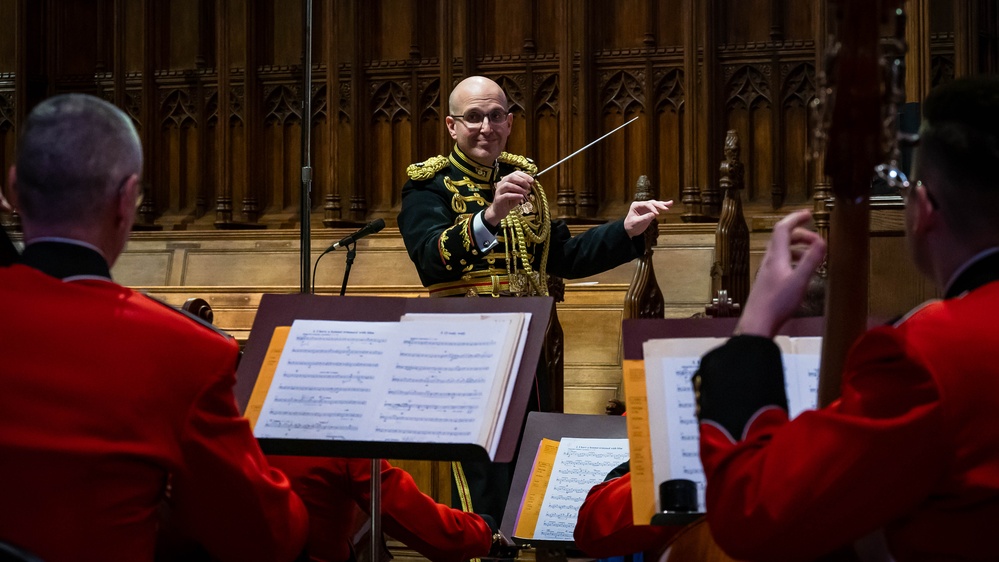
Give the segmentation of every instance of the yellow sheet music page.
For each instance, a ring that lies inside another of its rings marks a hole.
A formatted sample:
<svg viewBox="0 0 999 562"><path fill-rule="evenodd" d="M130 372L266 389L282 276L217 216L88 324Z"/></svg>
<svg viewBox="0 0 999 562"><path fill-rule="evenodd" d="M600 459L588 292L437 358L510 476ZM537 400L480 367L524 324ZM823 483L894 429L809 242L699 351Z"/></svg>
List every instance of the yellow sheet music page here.
<svg viewBox="0 0 999 562"><path fill-rule="evenodd" d="M274 331L255 383L251 396L246 409L245 416L250 422L252 429L255 425L262 409L290 331L290 326L276 326Z"/></svg>
<svg viewBox="0 0 999 562"><path fill-rule="evenodd" d="M656 511L655 499L658 492L654 478L649 427L648 404L644 360L623 360L623 377L627 415L627 426L629 442L633 511L633 520L635 525L649 525Z"/></svg>
<svg viewBox="0 0 999 562"><path fill-rule="evenodd" d="M530 539L534 537L535 531L559 446L559 441L543 438L541 441L518 517L514 534L518 538Z"/></svg>

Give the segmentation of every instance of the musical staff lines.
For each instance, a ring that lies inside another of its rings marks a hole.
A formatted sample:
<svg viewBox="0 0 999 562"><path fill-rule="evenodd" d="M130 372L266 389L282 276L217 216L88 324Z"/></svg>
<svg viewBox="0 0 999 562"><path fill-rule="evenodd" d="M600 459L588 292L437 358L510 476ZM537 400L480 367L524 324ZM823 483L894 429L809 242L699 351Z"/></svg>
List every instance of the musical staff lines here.
<svg viewBox="0 0 999 562"><path fill-rule="evenodd" d="M358 322L303 320L293 322L254 430L258 437L434 442L475 443L485 438L485 419L500 412L491 401L502 400L505 385L497 385L497 374L511 337L519 341L525 320L518 314L519 324L508 319L450 323L439 319L401 322Z"/></svg>
<svg viewBox="0 0 999 562"><path fill-rule="evenodd" d="M534 538L549 540L572 541L578 511L590 489L602 481L611 470L629 458L628 439L593 439L563 438L560 442L534 532Z"/></svg>

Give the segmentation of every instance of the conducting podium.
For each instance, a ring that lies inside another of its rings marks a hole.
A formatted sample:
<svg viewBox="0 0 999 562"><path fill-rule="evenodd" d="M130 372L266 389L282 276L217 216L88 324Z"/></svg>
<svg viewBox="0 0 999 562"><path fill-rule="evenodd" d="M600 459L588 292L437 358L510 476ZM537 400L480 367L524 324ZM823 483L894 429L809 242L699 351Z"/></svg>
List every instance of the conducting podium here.
<svg viewBox="0 0 999 562"><path fill-rule="evenodd" d="M478 460L508 461L514 456L545 333L554 304L552 298L492 299L416 299L381 297L337 297L293 294L263 296L237 375L236 392L238 404L251 423L262 449L269 454L383 459L388 458L451 461ZM372 527L378 524L380 505L379 476L372 474ZM371 535L381 538L378 528Z"/></svg>

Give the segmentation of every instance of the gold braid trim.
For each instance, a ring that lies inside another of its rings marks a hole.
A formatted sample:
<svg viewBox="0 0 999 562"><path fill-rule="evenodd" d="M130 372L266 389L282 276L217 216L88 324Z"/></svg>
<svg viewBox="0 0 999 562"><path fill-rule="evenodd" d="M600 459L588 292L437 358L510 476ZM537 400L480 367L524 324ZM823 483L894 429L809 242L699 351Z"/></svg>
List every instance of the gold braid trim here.
<svg viewBox="0 0 999 562"><path fill-rule="evenodd" d="M471 502L470 494L466 478L460 461L452 461L451 466L459 497L462 510L470 513L473 509Z"/></svg>
<svg viewBox="0 0 999 562"><path fill-rule="evenodd" d="M550 247L551 221L547 199L543 187L536 179L532 187L532 198L537 200L532 204L538 211L536 215L526 215L520 210L524 207L515 208L500 222L504 231L507 271L512 291L518 294L548 296L546 267ZM534 272L530 262L531 255L527 248L528 242L536 246L541 244L542 252L540 271Z"/></svg>
<svg viewBox="0 0 999 562"><path fill-rule="evenodd" d="M488 184L480 184L466 178L462 180L455 181L446 176L443 181L446 189L453 193L451 206L453 211L459 214L463 214L468 212L467 203L475 203L479 206L483 207L488 206L487 201L476 191L483 189L492 189ZM472 194L467 196L461 194L459 187L467 187Z"/></svg>
<svg viewBox="0 0 999 562"><path fill-rule="evenodd" d="M423 181L431 179L441 170L445 168L449 163L448 158L444 156L438 155L420 163L415 163L408 166L406 171L409 178L418 181Z"/></svg>
<svg viewBox="0 0 999 562"><path fill-rule="evenodd" d="M505 152L501 152L497 161L515 166L523 170L533 176L538 170L537 166L532 159L526 157Z"/></svg>

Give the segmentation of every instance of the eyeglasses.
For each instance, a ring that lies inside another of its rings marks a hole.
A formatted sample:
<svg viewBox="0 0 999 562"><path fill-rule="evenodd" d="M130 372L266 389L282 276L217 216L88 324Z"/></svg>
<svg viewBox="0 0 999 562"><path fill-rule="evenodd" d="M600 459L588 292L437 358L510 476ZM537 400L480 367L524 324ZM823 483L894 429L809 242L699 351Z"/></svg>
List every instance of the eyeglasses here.
<svg viewBox="0 0 999 562"><path fill-rule="evenodd" d="M494 109L488 113L484 113L477 111L470 111L462 115L450 115L453 119L461 121L469 128L472 129L481 127L484 121L488 120L490 124L494 126L504 124L510 114L509 112L501 109Z"/></svg>
<svg viewBox="0 0 999 562"><path fill-rule="evenodd" d="M910 181L903 172L892 166L885 164L881 164L875 167L876 174L891 188L897 189L903 200L907 201L913 187L923 187L926 192L927 197L934 209L939 208L939 204L933 195L921 180Z"/></svg>
<svg viewBox="0 0 999 562"><path fill-rule="evenodd" d="M144 188L140 184L136 198L134 203L136 211L140 208L143 202L144 198ZM129 175L124 178L119 185L118 190L120 194L124 195L124 191L126 186L132 175Z"/></svg>
<svg viewBox="0 0 999 562"><path fill-rule="evenodd" d="M875 167L875 171L879 178L883 180L888 187L897 190L901 193L908 189L911 185L910 181L904 173L896 167L890 164L881 163Z"/></svg>

